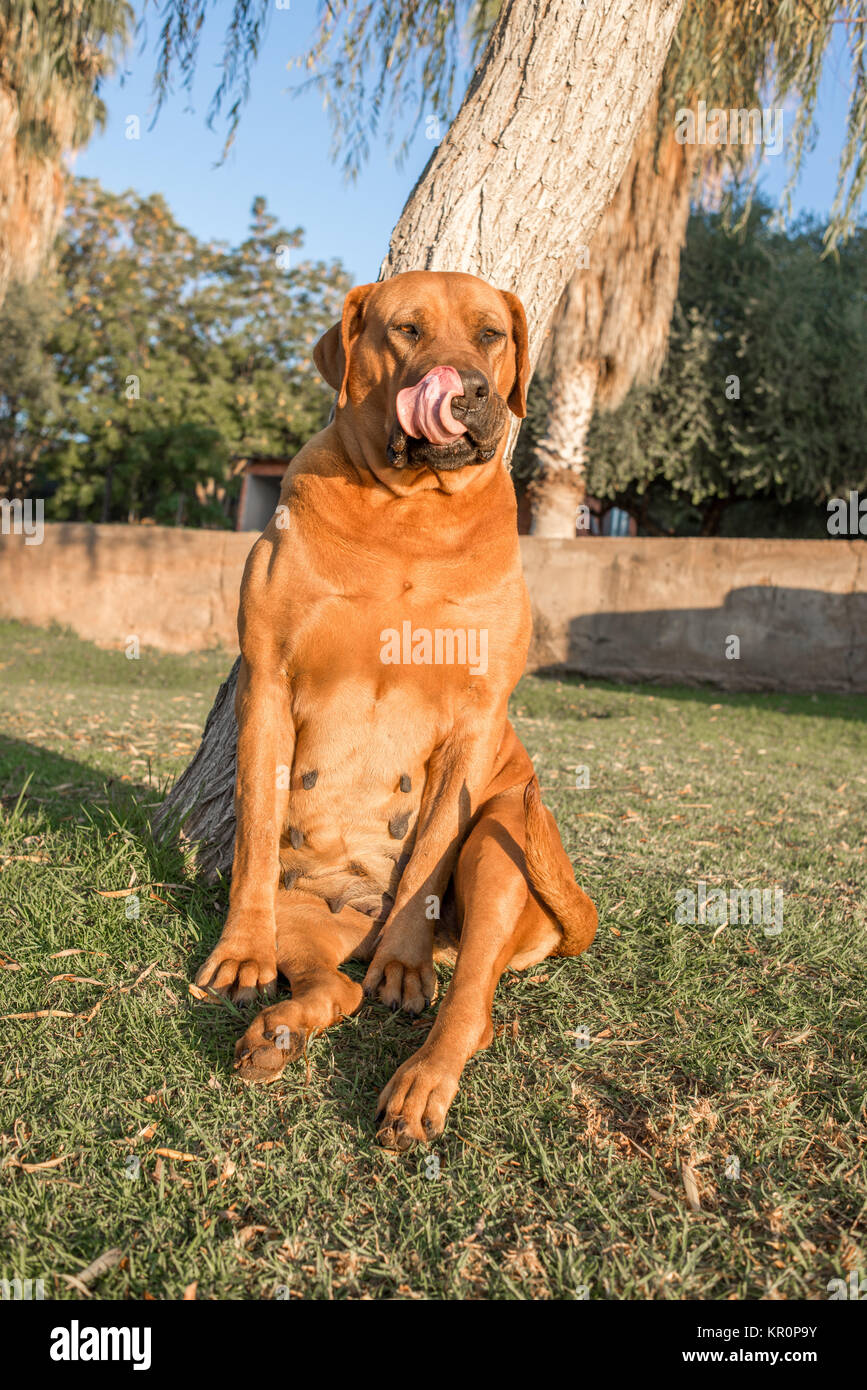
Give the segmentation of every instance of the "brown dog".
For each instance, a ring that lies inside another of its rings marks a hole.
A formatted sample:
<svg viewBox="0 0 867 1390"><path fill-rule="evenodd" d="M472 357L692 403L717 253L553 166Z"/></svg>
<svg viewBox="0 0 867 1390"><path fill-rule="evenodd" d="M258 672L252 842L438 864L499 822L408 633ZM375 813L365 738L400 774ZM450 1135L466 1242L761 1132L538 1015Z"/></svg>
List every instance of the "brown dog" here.
<svg viewBox="0 0 867 1390"><path fill-rule="evenodd" d="M274 989L279 971L291 984L291 998L263 1010L238 1043L236 1069L244 1081L271 1082L313 1035L360 1008L363 990L338 969L348 958L369 962L363 992L415 1016L435 995L434 949L456 959L453 978L425 1043L398 1070L380 1095L377 1119L383 1144L402 1149L440 1134L466 1060L492 1041L492 999L501 972L584 951L596 931L596 909L575 882L552 815L543 807L532 764L507 718L507 700L525 665L530 632L529 604L520 564L514 490L503 463L509 411L523 418L528 367L526 320L519 299L464 273L414 272L349 291L341 318L313 351L318 369L339 395L333 421L302 448L285 475L279 508L248 558L241 592L235 854L228 916L220 941L198 974L199 984L244 1001Z"/></svg>

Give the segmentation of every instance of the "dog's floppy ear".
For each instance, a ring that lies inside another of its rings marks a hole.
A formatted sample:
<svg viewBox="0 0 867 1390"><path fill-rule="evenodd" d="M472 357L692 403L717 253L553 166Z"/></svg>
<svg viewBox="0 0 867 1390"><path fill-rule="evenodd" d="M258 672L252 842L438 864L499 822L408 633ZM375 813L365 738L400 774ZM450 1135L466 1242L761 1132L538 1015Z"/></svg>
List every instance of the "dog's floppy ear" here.
<svg viewBox="0 0 867 1390"><path fill-rule="evenodd" d="M346 404L349 363L352 344L361 331L364 304L375 285L367 284L352 288L345 297L341 322L332 326L315 345L313 352L315 365L326 382L339 394L337 404L340 409Z"/></svg>
<svg viewBox="0 0 867 1390"><path fill-rule="evenodd" d="M508 291L499 291L511 314L513 337L515 348L515 378L507 402L513 414L522 419L526 416L526 390L530 375L530 367L527 323L524 309L519 297Z"/></svg>

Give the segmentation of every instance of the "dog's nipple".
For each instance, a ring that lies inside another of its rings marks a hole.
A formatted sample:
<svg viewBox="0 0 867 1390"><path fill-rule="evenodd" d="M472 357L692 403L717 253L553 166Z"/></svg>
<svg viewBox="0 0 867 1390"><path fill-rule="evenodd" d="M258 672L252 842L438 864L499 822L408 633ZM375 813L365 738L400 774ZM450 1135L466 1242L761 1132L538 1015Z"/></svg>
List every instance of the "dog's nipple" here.
<svg viewBox="0 0 867 1390"><path fill-rule="evenodd" d="M389 834L393 839L400 840L406 836L409 822L409 812L390 818L388 825Z"/></svg>

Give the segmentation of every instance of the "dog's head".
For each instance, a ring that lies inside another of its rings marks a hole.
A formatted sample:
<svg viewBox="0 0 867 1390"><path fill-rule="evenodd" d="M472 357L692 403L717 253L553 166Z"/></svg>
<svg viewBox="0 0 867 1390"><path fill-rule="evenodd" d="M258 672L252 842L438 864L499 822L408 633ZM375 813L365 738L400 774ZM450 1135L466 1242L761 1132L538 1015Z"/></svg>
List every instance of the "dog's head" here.
<svg viewBox="0 0 867 1390"><path fill-rule="evenodd" d="M314 347L314 361L325 380L337 393L337 419L343 415L385 465L404 470L454 471L490 461L505 447L509 411L524 418L529 364L525 313L517 296L495 289L473 275L448 272L408 272L381 283L356 287L346 295L341 323L334 325Z"/></svg>

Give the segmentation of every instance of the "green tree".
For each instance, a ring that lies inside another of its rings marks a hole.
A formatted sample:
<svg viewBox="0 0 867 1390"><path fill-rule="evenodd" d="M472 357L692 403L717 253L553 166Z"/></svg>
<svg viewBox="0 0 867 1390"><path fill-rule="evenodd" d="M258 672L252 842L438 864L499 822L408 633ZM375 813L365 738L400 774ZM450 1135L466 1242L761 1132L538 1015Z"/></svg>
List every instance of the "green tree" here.
<svg viewBox="0 0 867 1390"><path fill-rule="evenodd" d="M720 213L695 215L690 223L668 361L656 386L633 390L619 409L593 419L588 487L594 496L618 502L651 529L715 533L721 530L767 528L764 505L786 514L781 520L790 527L823 534L827 499L867 488L867 399L863 387L863 364L867 350L867 229L859 227L834 256L823 256L822 225L806 218L788 233L776 227L770 206L759 202L735 231Z"/></svg>
<svg viewBox="0 0 867 1390"><path fill-rule="evenodd" d="M175 456L163 446L154 456L152 475L146 488L141 484L145 435L191 424L209 428L208 401L215 385L208 371L209 340L195 317L190 289L197 275L207 274L212 253L175 222L161 197L110 194L93 181L79 181L74 186L58 260L58 271L63 301L63 321L48 347L56 363L66 423L51 460L50 479L57 484L52 507L54 516L96 520L135 519L145 515L154 488L175 495L177 480L171 467L163 477L156 470ZM203 451L200 467L207 474L225 474L218 429L211 427L211 434L198 437ZM190 478L191 499L198 477Z"/></svg>
<svg viewBox="0 0 867 1390"><path fill-rule="evenodd" d="M289 457L326 419L331 397L312 367L311 345L337 315L347 281L340 267L302 259L302 230L287 231L270 215L262 198L255 201L250 236L237 248L202 243L174 220L162 197L109 193L92 180L75 182L52 285L25 287L11 305L15 317L0 314L0 352L16 353L0 408L0 436L5 428L4 458L27 457L39 437L37 490L51 495L50 512L56 518L226 525L244 457L262 453ZM20 329L41 295L54 292L60 304L55 317L33 319L37 330L28 346ZM25 370L24 347L48 364L44 374Z"/></svg>
<svg viewBox="0 0 867 1390"><path fill-rule="evenodd" d="M349 281L338 263L307 262L299 253L304 241L302 229L286 230L268 211L264 197L254 199L249 237L220 257L210 283L195 296L194 309L198 319L209 324L217 382L232 382L230 392L220 387L220 430L234 453L241 455L273 454L290 458L323 423L331 402L312 361L312 348L319 336L338 317Z"/></svg>
<svg viewBox="0 0 867 1390"><path fill-rule="evenodd" d="M0 496L19 497L27 494L46 451L50 449L60 417L60 399L53 359L43 349L57 326L59 314L54 281L44 278L29 285L13 282L0 313Z"/></svg>

